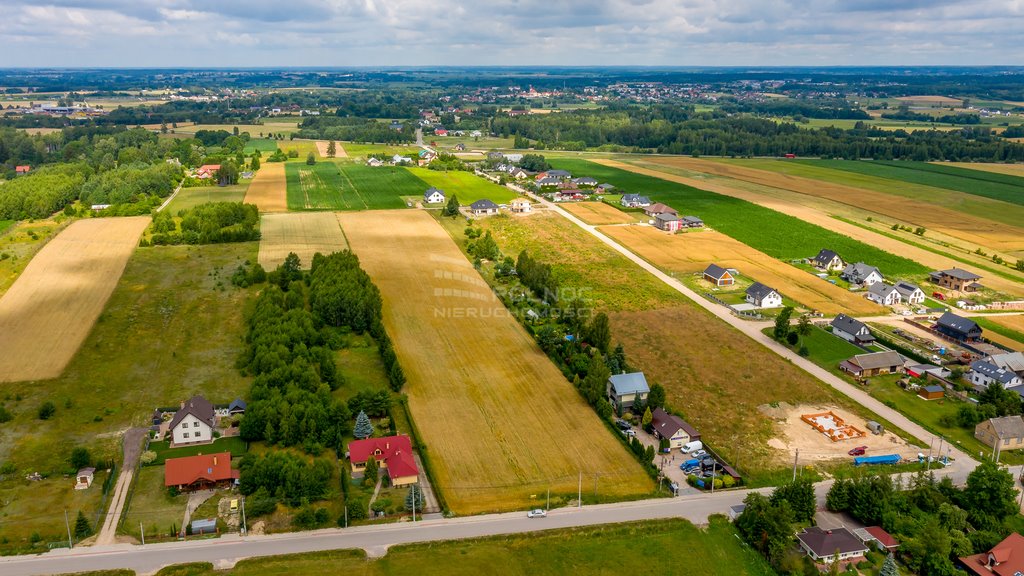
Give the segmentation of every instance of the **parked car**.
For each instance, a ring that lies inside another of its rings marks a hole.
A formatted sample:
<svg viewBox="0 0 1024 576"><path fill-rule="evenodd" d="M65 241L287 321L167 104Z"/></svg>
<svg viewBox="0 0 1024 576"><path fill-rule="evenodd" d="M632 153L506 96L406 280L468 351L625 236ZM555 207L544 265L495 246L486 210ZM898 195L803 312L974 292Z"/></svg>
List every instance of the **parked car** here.
<svg viewBox="0 0 1024 576"><path fill-rule="evenodd" d="M700 460L704 459L708 454L705 450L698 450L692 454L693 458Z"/></svg>
<svg viewBox="0 0 1024 576"><path fill-rule="evenodd" d="M933 292L932 297L940 301L944 301L945 300L945 296L943 293L939 292L935 291L937 292Z"/></svg>
<svg viewBox="0 0 1024 576"><path fill-rule="evenodd" d="M535 509L528 512L528 518L546 518L546 511L542 509Z"/></svg>
<svg viewBox="0 0 1024 576"><path fill-rule="evenodd" d="M618 426L622 431L628 430L632 427L630 423L620 418L615 421L616 426Z"/></svg>
<svg viewBox="0 0 1024 576"><path fill-rule="evenodd" d="M689 442L682 446L681 450L683 454L688 454L692 452L702 451L703 446L702 442L698 440Z"/></svg>
<svg viewBox="0 0 1024 576"><path fill-rule="evenodd" d="M636 433L635 430L630 429L626 429L621 432L626 436L629 437L636 437Z"/></svg>
<svg viewBox="0 0 1024 576"><path fill-rule="evenodd" d="M861 456L865 454L868 448L867 446L859 446L850 450L848 453L851 456Z"/></svg>

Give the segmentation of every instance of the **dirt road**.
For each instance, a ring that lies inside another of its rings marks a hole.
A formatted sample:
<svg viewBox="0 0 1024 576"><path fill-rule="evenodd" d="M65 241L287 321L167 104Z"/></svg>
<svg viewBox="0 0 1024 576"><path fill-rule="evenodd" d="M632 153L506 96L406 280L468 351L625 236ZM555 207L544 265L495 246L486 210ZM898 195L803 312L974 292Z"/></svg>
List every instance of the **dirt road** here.
<svg viewBox="0 0 1024 576"><path fill-rule="evenodd" d="M128 493L140 456L146 429L140 427L127 430L123 438L123 464L111 498L110 504L104 517L95 545L113 544L116 540L116 530L125 505Z"/></svg>

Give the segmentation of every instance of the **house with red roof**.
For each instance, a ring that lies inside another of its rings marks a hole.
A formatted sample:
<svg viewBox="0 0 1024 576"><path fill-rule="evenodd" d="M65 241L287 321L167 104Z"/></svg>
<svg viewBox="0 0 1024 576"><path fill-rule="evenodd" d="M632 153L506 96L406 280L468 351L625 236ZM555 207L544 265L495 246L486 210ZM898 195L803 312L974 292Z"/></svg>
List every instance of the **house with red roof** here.
<svg viewBox="0 0 1024 576"><path fill-rule="evenodd" d="M165 487L175 487L181 491L189 491L207 488L230 485L240 478L238 470L231 468L231 455L229 451L215 454L166 459L165 464Z"/></svg>
<svg viewBox="0 0 1024 576"><path fill-rule="evenodd" d="M353 472L360 473L364 472L368 460L372 457L377 461L381 469L387 471L392 486L400 487L417 483L419 471L415 461L409 437L405 435L397 435L378 438L370 438L351 442L348 447L350 461L353 467Z"/></svg>
<svg viewBox="0 0 1024 576"><path fill-rule="evenodd" d="M1024 536L1018 533L1013 533L988 551L984 553L959 558L960 564L971 574L982 576L1013 576L1024 573Z"/></svg>
<svg viewBox="0 0 1024 576"><path fill-rule="evenodd" d="M220 170L221 166L219 165L203 165L196 169L195 177L201 179L206 179L215 177L217 172Z"/></svg>
<svg viewBox="0 0 1024 576"><path fill-rule="evenodd" d="M18 165L15 169L16 175L23 175L28 174L31 170L31 165Z"/></svg>
<svg viewBox="0 0 1024 576"><path fill-rule="evenodd" d="M871 526L859 530L855 530L856 535L866 544L873 544L887 551L894 551L899 548L900 544L895 538L879 526Z"/></svg>

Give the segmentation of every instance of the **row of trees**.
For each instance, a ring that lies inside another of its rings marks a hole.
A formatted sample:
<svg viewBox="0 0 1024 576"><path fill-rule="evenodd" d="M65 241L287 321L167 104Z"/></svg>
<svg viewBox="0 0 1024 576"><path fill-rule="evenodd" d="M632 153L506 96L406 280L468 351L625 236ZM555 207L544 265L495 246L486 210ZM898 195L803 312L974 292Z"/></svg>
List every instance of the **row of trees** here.
<svg viewBox="0 0 1024 576"><path fill-rule="evenodd" d="M272 511L276 502L282 502L292 506L297 506L304 502L311 502L323 499L327 496L333 467L329 460L317 458L309 462L294 453L276 451L263 454L249 454L243 457L239 465L241 474L240 483L240 491L247 496L251 496L250 507L250 515L255 516Z"/></svg>
<svg viewBox="0 0 1024 576"><path fill-rule="evenodd" d="M42 168L30 175L16 178L0 186L0 220L7 219L45 218L71 204L77 198L82 185L92 172L86 164L72 164Z"/></svg>
<svg viewBox="0 0 1024 576"><path fill-rule="evenodd" d="M258 208L254 205L235 202L215 202L201 205L179 212L180 226L168 212L159 212L153 217L151 243L155 245L198 244L209 244L251 241L260 239Z"/></svg>
<svg viewBox="0 0 1024 576"><path fill-rule="evenodd" d="M410 123L404 124L401 129L391 128L389 124L372 119L330 116L312 116L306 118L301 124L296 136L302 138L397 144L410 143L415 140L415 130Z"/></svg>

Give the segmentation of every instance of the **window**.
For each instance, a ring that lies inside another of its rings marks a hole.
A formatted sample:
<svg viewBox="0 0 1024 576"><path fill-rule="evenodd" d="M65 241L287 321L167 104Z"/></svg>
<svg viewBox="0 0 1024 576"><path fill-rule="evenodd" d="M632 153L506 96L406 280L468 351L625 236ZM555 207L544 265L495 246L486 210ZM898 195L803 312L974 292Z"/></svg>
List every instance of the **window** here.
<svg viewBox="0 0 1024 576"><path fill-rule="evenodd" d="M194 434L195 439L196 438L200 438L201 434L201 432L200 431L196 431Z"/></svg>
<svg viewBox="0 0 1024 576"><path fill-rule="evenodd" d="M1009 445L1011 439L1007 438L1003 440L1004 444L1004 446L1007 445Z"/></svg>
<svg viewBox="0 0 1024 576"><path fill-rule="evenodd" d="M186 432L183 434L183 438L187 439L189 438L189 434L190 433Z"/></svg>
<svg viewBox="0 0 1024 576"><path fill-rule="evenodd" d="M200 426L200 422L197 421L193 423L193 427L198 428Z"/></svg>

